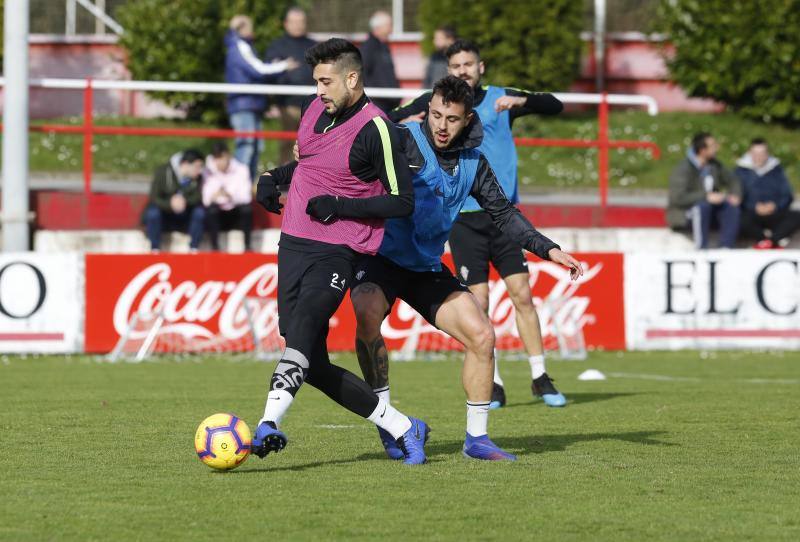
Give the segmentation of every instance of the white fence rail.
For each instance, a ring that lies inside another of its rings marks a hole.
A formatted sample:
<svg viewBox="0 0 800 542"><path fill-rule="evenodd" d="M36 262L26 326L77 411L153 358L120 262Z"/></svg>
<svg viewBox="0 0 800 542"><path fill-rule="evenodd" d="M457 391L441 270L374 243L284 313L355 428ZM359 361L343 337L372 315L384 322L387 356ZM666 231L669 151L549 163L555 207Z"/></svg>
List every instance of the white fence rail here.
<svg viewBox="0 0 800 542"><path fill-rule="evenodd" d="M102 80L39 78L30 80L30 86L36 88L81 90L86 89L89 84L96 90L158 91L169 92L230 93L270 95L313 95L317 89L313 86L264 85L194 82L135 81L125 80ZM657 102L653 97L645 95L615 94L605 94L607 104L613 105L646 107L649 115L657 115L659 110ZM424 89L400 88L379 88L367 87L366 94L376 98L395 98L406 99L418 97ZM554 93L555 97L566 104L588 105L601 103L604 95L589 93ZM0 86L4 86L5 80L0 77Z"/></svg>

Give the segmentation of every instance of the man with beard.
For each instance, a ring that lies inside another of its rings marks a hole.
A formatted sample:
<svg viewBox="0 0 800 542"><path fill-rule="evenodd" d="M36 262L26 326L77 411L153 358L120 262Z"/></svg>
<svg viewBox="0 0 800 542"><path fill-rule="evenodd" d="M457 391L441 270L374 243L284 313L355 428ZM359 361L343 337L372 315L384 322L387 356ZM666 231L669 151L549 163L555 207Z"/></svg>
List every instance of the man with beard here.
<svg viewBox="0 0 800 542"><path fill-rule="evenodd" d="M544 351L538 315L531 298L527 263L520 245L498 228L474 198L468 198L451 232L450 245L457 273L475 296L485 312L489 310L489 292L488 279L490 262L505 281L507 290L515 308L517 329L528 354L532 377L532 392L535 398L539 397L549 406L564 406L567 400L554 386L545 369ZM515 119L533 113L551 115L562 112L563 104L551 94L532 92L480 84L485 67L476 44L466 40L458 40L446 50L449 74L466 81L475 92L475 110L480 118L484 131L483 141L478 149L485 155L505 194L513 204L519 203L517 176L517 156L511 128ZM396 122L403 120L420 120L426 113L432 94L427 92L412 102L389 113L389 118ZM496 363L491 407L497 408L506 404L503 382Z"/></svg>
<svg viewBox="0 0 800 542"><path fill-rule="evenodd" d="M360 378L330 362L326 341L331 317L339 306L352 281L354 259L361 254L375 254L382 241L384 218L408 216L413 210L413 194L407 164L397 145L397 132L363 93L361 54L352 43L342 39L331 39L308 49L306 58L317 84L317 96L304 103L298 135L299 160L270 171L259 179L256 198L268 211L280 214L278 185L290 184L287 207L282 223L278 257L278 298L279 328L286 341L286 347L273 373L264 412L252 442L253 452L261 457L284 448L288 438L278 427L303 383L307 382L347 409L371 421L388 433L402 452L406 464L420 464L426 461L424 446L429 430L425 422L402 414L381 398Z"/></svg>
<svg viewBox="0 0 800 542"><path fill-rule="evenodd" d="M506 197L487 160L478 150L483 134L480 121L472 110L473 91L466 82L449 75L434 85L427 115L421 123L409 123L401 132L402 142L413 176L415 207L412 216L387 219L384 238L377 255L364 257L356 267L356 284L351 295L357 321L356 351L365 378L379 396L389 402L388 360L386 347L380 331L382 322L397 298L406 302L429 322L461 343L466 351L461 379L467 398L467 424L463 455L483 460L516 460L515 456L495 445L488 437L488 414L492 390L494 334L491 323L473 295L441 262L444 246L455 220L468 197L474 197L495 226L520 246L542 258L570 268L572 278L577 279L582 273L581 265L533 227ZM389 458L400 459L402 455L392 437L379 429L382 442Z"/></svg>

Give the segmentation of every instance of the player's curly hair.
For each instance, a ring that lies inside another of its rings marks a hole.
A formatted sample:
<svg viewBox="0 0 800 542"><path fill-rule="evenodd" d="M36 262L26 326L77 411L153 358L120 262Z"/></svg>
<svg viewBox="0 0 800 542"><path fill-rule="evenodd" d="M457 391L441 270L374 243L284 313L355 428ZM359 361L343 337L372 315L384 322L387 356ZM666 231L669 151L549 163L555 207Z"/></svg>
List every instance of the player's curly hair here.
<svg viewBox="0 0 800 542"><path fill-rule="evenodd" d="M455 103L464 104L464 114L468 114L473 110L474 96L473 91L469 84L461 79L452 75L448 75L435 83L431 94L440 96L444 104Z"/></svg>
<svg viewBox="0 0 800 542"><path fill-rule="evenodd" d="M359 49L352 43L344 39L338 38L332 38L317 44L307 50L305 54L305 61L313 68L322 63L329 64L335 64L340 68L346 71L355 71L361 74L363 66L362 59Z"/></svg>

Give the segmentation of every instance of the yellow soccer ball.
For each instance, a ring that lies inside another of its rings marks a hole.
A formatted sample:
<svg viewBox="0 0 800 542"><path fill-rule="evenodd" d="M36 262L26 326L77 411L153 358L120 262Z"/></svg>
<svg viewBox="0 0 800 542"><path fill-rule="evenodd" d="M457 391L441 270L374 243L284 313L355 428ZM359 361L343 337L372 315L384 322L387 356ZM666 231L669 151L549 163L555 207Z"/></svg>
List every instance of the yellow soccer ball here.
<svg viewBox="0 0 800 542"><path fill-rule="evenodd" d="M249 427L243 420L232 414L219 413L208 417L199 425L195 435L195 447L197 454L201 461L210 467L220 470L229 470L235 468L245 461L250 454L252 437Z"/></svg>

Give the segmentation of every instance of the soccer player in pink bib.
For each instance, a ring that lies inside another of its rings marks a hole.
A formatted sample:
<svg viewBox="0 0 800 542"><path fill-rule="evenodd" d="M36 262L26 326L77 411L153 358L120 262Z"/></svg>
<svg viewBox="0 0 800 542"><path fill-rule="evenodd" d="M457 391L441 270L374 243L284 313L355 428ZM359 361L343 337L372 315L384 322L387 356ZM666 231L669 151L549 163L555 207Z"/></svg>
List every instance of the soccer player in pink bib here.
<svg viewBox="0 0 800 542"><path fill-rule="evenodd" d="M290 184L280 236L278 259L278 297L279 327L287 345L274 371L264 411L253 440L253 452L261 458L286 446L287 437L278 427L302 384L307 381L344 407L376 424L395 438L407 464L425 463L424 445L430 430L425 422L404 415L382 399L362 379L330 362L326 343L330 319L342 301L352 281L354 260L362 254L374 255L382 243L385 218L408 216L414 209L413 190L408 165L399 145L394 127L364 93L360 52L351 42L334 38L310 48L305 55L317 85L317 96L304 103L298 135L299 160L268 172L259 179L256 200L270 212L281 213L278 185Z"/></svg>

